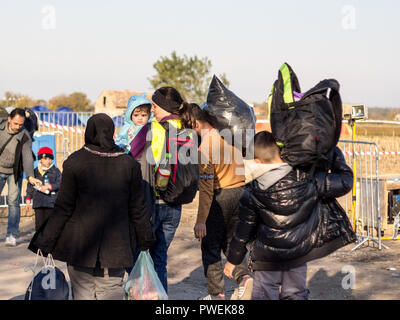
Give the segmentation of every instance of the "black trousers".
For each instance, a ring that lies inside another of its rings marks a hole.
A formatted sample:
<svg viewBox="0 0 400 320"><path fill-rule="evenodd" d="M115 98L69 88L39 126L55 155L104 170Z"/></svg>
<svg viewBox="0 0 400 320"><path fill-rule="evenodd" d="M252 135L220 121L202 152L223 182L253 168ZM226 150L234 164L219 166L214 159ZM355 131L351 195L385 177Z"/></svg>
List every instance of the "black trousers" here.
<svg viewBox="0 0 400 320"><path fill-rule="evenodd" d="M229 189L219 189L214 191L214 197L206 223L207 236L203 238L201 243L202 257L204 272L208 282L208 293L214 295L224 292L224 278L221 253L227 254L229 248L229 244L232 238L239 220L238 216L239 210L239 200L244 187ZM239 283L241 276L249 274L246 261L244 261L233 270L233 276L236 282Z"/></svg>
<svg viewBox="0 0 400 320"><path fill-rule="evenodd" d="M49 208L41 207L42 208L38 208L34 209L35 213L35 226L36 232L40 227L49 217L52 213L53 212L53 208Z"/></svg>

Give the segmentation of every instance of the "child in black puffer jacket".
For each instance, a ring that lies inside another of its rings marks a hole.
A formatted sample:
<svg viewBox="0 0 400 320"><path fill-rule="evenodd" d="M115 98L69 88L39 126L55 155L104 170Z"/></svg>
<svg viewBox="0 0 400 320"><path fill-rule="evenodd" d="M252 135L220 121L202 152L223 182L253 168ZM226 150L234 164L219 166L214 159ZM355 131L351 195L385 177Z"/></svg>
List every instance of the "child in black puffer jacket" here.
<svg viewBox="0 0 400 320"><path fill-rule="evenodd" d="M251 182L247 184L240 200L240 221L230 244L227 258L228 262L225 266L225 274L231 278L233 268L243 260L247 250L246 245L250 248L249 268L255 273L252 299L258 300L263 299L271 300L280 299L308 299L308 290L306 286L307 262L327 255L357 239L346 214L335 198L343 196L352 189L353 179L353 172L347 165L340 149L335 148L335 157L330 172L317 171L311 179L309 172L292 168L280 158L279 149L271 133L264 131L257 134L254 139L254 157L261 169Z"/></svg>
<svg viewBox="0 0 400 320"><path fill-rule="evenodd" d="M61 181L61 173L59 169L55 167L53 163L54 157L52 149L43 146L38 152L38 158L39 162L38 167L34 169L35 178L36 178L43 182L41 187L37 189L30 184L28 184L26 202L28 212L32 206L35 211L35 229L38 230L43 223L52 213Z"/></svg>

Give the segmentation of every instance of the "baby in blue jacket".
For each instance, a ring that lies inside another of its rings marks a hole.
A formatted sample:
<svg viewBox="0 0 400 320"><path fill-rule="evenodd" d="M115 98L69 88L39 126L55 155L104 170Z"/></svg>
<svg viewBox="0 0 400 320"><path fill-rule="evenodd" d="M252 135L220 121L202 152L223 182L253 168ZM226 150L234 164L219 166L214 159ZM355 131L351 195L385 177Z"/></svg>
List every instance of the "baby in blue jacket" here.
<svg viewBox="0 0 400 320"><path fill-rule="evenodd" d="M129 153L131 147L130 144L137 134L142 128L149 120L151 116L151 111L152 103L144 96L137 95L130 97L124 117L124 124L115 139L115 143Z"/></svg>

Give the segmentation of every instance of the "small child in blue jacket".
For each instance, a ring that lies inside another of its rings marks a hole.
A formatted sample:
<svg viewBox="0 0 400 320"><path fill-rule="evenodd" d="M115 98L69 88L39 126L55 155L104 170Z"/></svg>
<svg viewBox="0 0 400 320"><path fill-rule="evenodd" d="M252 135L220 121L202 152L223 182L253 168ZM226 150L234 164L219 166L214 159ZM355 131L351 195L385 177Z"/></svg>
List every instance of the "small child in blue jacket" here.
<svg viewBox="0 0 400 320"><path fill-rule="evenodd" d="M28 211L30 211L32 207L35 211L35 226L36 232L52 213L61 181L61 173L59 169L54 166L53 161L54 157L52 149L43 146L38 152L38 158L39 162L38 167L34 169L35 178L36 178L43 182L41 187L36 188L30 184L28 184L26 202Z"/></svg>
<svg viewBox="0 0 400 320"><path fill-rule="evenodd" d="M115 143L129 153L131 146L132 141L138 133L143 127L151 118L151 111L152 103L144 96L137 95L130 97L124 117L124 124L115 139Z"/></svg>

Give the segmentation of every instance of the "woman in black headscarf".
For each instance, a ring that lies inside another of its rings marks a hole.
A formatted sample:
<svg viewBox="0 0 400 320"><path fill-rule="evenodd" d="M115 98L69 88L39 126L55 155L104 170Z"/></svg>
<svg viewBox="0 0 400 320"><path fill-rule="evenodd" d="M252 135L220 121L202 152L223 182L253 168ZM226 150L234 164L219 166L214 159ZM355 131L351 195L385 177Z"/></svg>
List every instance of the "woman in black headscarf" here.
<svg viewBox="0 0 400 320"><path fill-rule="evenodd" d="M111 118L105 114L97 114L90 118L86 127L84 147L71 155L63 164L62 181L53 214L35 235L30 244L29 249L36 253L39 248L46 254L51 253L55 259L67 262L69 274L75 299L122 299L123 295L122 283L125 268L132 267L137 246L146 251L152 244L154 240L141 186L142 180L140 165L115 144L113 139L114 124Z"/></svg>

